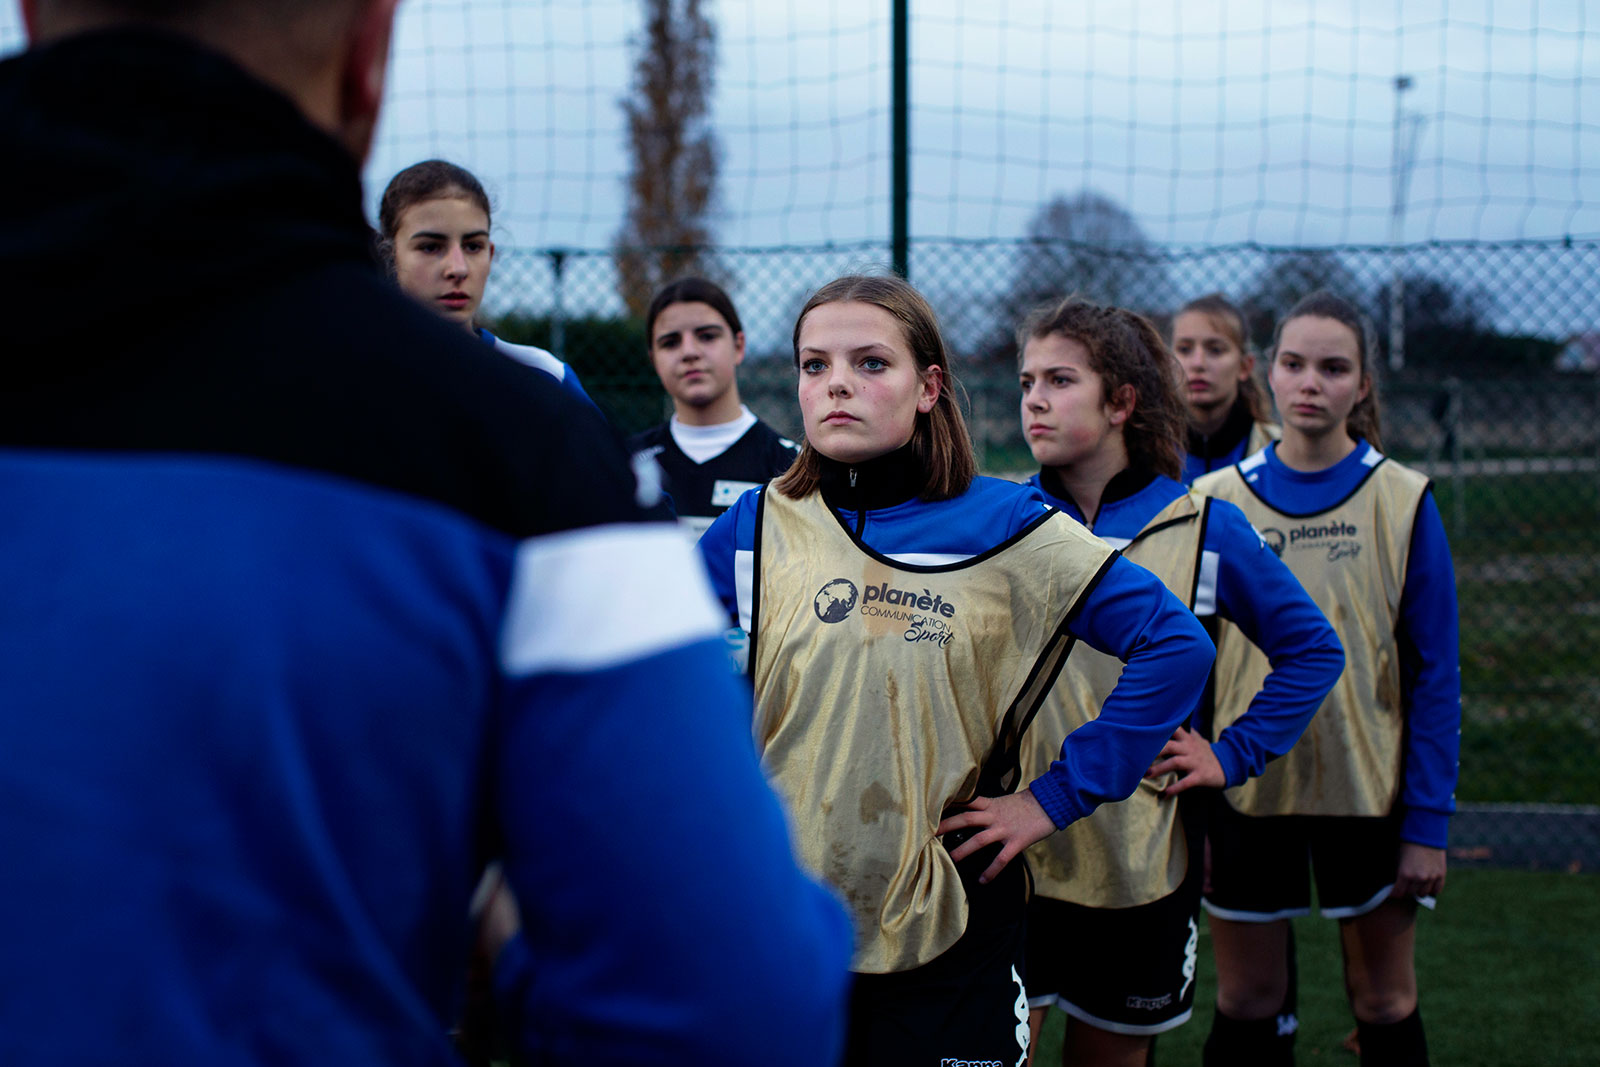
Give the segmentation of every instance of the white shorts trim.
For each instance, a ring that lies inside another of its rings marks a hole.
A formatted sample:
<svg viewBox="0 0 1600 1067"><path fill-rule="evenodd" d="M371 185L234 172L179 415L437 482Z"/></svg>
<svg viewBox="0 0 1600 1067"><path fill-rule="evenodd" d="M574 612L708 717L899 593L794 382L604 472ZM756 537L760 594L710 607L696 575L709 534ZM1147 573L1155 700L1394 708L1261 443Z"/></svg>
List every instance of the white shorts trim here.
<svg viewBox="0 0 1600 1067"><path fill-rule="evenodd" d="M1377 909L1386 900L1390 897L1394 887L1392 883L1381 889L1371 898L1365 902L1357 905L1337 908L1320 908L1319 913L1326 918L1339 919L1354 918L1367 914Z"/></svg>
<svg viewBox="0 0 1600 1067"><path fill-rule="evenodd" d="M1388 899L1393 889L1393 884L1381 890L1370 900L1360 905L1344 908L1321 909L1321 913L1324 917L1338 919L1359 917L1375 910ZM1421 895L1411 897L1421 907L1431 910L1437 909L1437 898L1430 895Z"/></svg>
<svg viewBox="0 0 1600 1067"><path fill-rule="evenodd" d="M1292 908L1270 913L1251 912L1222 908L1203 898L1202 905L1207 913L1223 920L1248 923L1264 923L1307 916L1312 913L1310 908ZM1375 910L1392 895L1393 883L1377 891L1372 898L1358 905L1334 908L1318 908L1321 917L1332 919L1343 919L1359 917ZM1432 896L1418 896L1413 898L1422 907L1432 910L1437 908L1437 899Z"/></svg>
<svg viewBox="0 0 1600 1067"><path fill-rule="evenodd" d="M1288 908L1268 913L1234 910L1213 905L1208 899L1202 898L1202 906L1208 914L1229 921L1249 923L1265 923L1306 916L1312 912L1309 907Z"/></svg>
<svg viewBox="0 0 1600 1067"><path fill-rule="evenodd" d="M1192 1014L1192 1007L1184 1011L1178 1016L1162 1022L1146 1025L1133 1025L1101 1019L1083 1010L1060 996L1054 998L1055 1006L1070 1016L1097 1028L1109 1032L1132 1036L1151 1036L1177 1028L1187 1022Z"/></svg>

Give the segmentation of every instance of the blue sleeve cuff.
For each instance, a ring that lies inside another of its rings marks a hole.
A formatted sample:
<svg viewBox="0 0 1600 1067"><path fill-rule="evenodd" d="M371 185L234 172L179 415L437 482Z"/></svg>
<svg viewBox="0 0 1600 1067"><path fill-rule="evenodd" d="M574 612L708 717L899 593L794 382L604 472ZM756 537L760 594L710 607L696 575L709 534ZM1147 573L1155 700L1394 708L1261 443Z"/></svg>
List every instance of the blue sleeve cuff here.
<svg viewBox="0 0 1600 1067"><path fill-rule="evenodd" d="M1029 790L1058 829L1062 829L1087 813L1079 808L1075 801L1055 778L1053 772L1046 772L1027 786Z"/></svg>
<svg viewBox="0 0 1600 1067"><path fill-rule="evenodd" d="M1224 774L1227 788L1243 784L1249 777L1249 768L1247 759L1235 744L1230 728L1224 730L1212 746L1212 750Z"/></svg>
<svg viewBox="0 0 1600 1067"><path fill-rule="evenodd" d="M1450 813L1410 807L1405 813L1401 830L1401 840L1408 842L1435 848L1447 848Z"/></svg>

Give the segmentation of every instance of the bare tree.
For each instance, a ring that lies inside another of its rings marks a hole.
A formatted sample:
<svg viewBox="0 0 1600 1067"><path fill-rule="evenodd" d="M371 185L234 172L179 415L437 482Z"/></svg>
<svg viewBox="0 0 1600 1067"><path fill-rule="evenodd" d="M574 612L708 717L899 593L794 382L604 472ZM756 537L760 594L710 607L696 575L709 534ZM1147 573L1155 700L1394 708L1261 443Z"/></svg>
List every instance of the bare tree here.
<svg viewBox="0 0 1600 1067"><path fill-rule="evenodd" d="M1372 308L1363 304L1363 292L1355 275L1335 251L1327 249L1291 249L1273 251L1248 288L1242 302L1253 339L1262 349L1269 345L1279 319L1301 298L1319 289L1326 289L1352 302L1365 314L1371 315Z"/></svg>
<svg viewBox="0 0 1600 1067"><path fill-rule="evenodd" d="M1030 220L1008 303L1017 311L1073 293L1098 302L1134 308L1161 307L1169 299L1166 269L1139 224L1124 207L1102 194L1085 189L1070 197L1058 195L1040 207Z"/></svg>
<svg viewBox="0 0 1600 1067"><path fill-rule="evenodd" d="M641 316L659 286L690 273L714 273L706 248L712 239L707 219L714 202L720 151L710 124L710 103L716 65L716 33L699 0L643 0L645 26L629 95L622 100L632 156L627 214L612 244L619 271L619 292L632 315Z"/></svg>
<svg viewBox="0 0 1600 1067"><path fill-rule="evenodd" d="M1040 206L1028 223L1025 240L1019 249L1011 282L999 304L1000 325L992 340L978 349L982 357L1010 360L1017 350L1010 331L1034 308L1074 294L1094 301L1151 313L1164 311L1173 297L1166 261L1125 207L1097 192L1083 190L1071 196L1058 195Z"/></svg>

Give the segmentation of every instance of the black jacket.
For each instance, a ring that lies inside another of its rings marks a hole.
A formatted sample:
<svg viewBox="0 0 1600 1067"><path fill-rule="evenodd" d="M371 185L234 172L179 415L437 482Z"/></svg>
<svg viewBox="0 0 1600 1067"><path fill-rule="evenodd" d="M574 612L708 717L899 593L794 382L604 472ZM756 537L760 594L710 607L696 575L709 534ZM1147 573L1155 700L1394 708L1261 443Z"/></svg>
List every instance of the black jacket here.
<svg viewBox="0 0 1600 1067"><path fill-rule="evenodd" d="M336 141L307 122L291 102L227 61L178 38L148 30L116 30L79 36L0 63L0 233L0 377L0 445L239 453L355 477L454 506L517 536L633 515L632 482L620 444L595 413L570 411L555 384L440 321L395 290L374 264L357 163ZM553 450L570 451L577 442L579 462L549 463Z"/></svg>

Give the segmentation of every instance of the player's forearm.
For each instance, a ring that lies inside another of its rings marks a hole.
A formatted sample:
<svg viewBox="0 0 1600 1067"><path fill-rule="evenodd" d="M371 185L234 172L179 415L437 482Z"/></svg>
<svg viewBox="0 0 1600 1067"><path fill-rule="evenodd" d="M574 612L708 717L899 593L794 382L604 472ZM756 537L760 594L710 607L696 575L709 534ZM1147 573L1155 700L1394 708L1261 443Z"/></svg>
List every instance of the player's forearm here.
<svg viewBox="0 0 1600 1067"><path fill-rule="evenodd" d="M1264 581L1245 594L1252 598L1253 611L1224 612L1231 618L1249 620L1240 630L1267 655L1272 668L1243 716L1219 733L1213 748L1231 787L1262 773L1268 760L1287 752L1299 738L1343 671L1344 650L1329 622L1284 567L1289 583Z"/></svg>
<svg viewBox="0 0 1600 1067"><path fill-rule="evenodd" d="M1214 648L1197 619L1152 574L1119 559L1087 600L1071 631L1093 646L1119 656L1125 664L1121 677L1096 718L1073 731L1063 742L1060 756L1033 789L1036 797L1059 828L1091 811L1100 804L1129 797L1174 730L1188 719L1201 694L1214 657Z"/></svg>
<svg viewBox="0 0 1600 1067"><path fill-rule="evenodd" d="M1454 794L1458 776L1461 718L1458 611L1453 567L1441 520L1430 496L1425 496L1413 536L1410 563L1403 592L1398 635L1406 726L1402 797L1406 811L1401 831L1404 840L1439 848L1445 847L1449 818L1455 807Z"/></svg>

